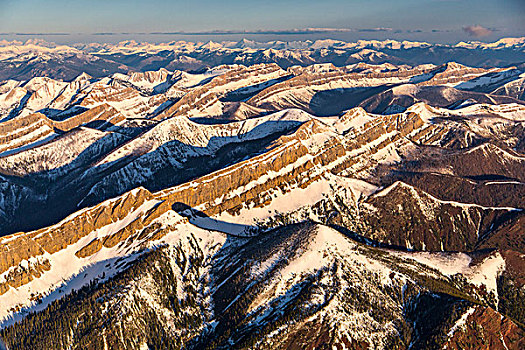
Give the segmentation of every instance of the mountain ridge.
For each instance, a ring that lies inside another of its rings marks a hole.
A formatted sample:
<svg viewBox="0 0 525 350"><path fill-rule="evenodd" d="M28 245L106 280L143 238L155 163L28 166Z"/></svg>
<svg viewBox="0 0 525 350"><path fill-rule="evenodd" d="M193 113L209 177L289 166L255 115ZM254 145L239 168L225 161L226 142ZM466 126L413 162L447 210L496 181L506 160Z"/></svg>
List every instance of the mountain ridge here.
<svg viewBox="0 0 525 350"><path fill-rule="evenodd" d="M325 40L297 42L286 42L276 41L265 43L243 40L238 42L206 43L197 43L181 41L157 44L128 41L115 44L88 44L58 45L41 41L29 40L24 43L17 41L3 41L0 45L0 79L16 79L20 80L45 75L64 80L71 81L84 72L97 77L105 76L109 73L122 73L137 71L157 70L161 68L197 71L222 64L241 63L247 65L262 63L276 63L284 69L296 65L305 66L317 63L332 63L338 66L359 62L381 63L385 62L414 65L431 63L439 65L454 60L463 64L480 67L507 67L521 63L524 59L524 38L505 38L492 43L470 42L453 45L437 44L390 40L360 40L354 43L346 43L341 41ZM58 69L60 64L68 69ZM22 62L27 66L21 69Z"/></svg>
<svg viewBox="0 0 525 350"><path fill-rule="evenodd" d="M42 76L0 82L0 337L8 348L35 349L123 348L128 349L252 349L329 348L520 349L524 345L525 254L525 104L520 93L523 65L474 67L456 61L434 64L393 61L392 51L430 52L437 47L391 48L346 48L343 42L327 41L307 43L311 50L293 42L294 50L260 47L255 42L220 44L214 43L186 48L204 53L218 64L193 72L139 64L146 71L108 70L99 76L80 72L71 82ZM321 53L333 54L339 49L346 54L320 61ZM198 58L175 59L193 65ZM112 53L121 60L135 57Z"/></svg>

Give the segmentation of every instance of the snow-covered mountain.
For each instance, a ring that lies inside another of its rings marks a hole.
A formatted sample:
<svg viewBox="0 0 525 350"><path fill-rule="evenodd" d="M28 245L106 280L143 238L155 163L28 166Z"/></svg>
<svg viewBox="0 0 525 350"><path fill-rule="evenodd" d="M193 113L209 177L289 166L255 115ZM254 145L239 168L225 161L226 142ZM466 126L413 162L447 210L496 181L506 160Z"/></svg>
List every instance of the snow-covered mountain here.
<svg viewBox="0 0 525 350"><path fill-rule="evenodd" d="M417 65L430 63L440 65L450 61L455 61L465 65L479 67L506 67L522 63L525 59L524 38L505 38L493 43L471 42L461 42L455 45L433 44L422 42L387 40L361 40L349 43L337 40L296 41L288 42L279 41L259 42L243 39L238 42L194 42L177 41L159 44L144 42L126 41L115 44L105 44L93 43L68 46L44 42L40 40L29 40L24 43L17 41L0 41L0 79L28 80L34 77L46 76L56 79L70 81L83 72L95 77L102 77L117 73L156 71L162 68L169 70L198 71L223 64L239 64L250 65L264 63L275 63L285 69L294 65L307 66L314 64L330 63L339 66L362 62L375 64L386 63Z"/></svg>
<svg viewBox="0 0 525 350"><path fill-rule="evenodd" d="M520 64L508 67L472 67L455 61L436 64L401 61L392 51L440 49L433 44L392 41L347 43L337 41L256 43L245 40L237 43L194 43L93 45L78 46L68 54L127 60L137 56L205 53L219 64L194 72L156 66L95 74L81 73L74 79L41 76L0 81L0 265L0 338L11 349L86 348L288 349L292 348L461 349L468 348L521 349L525 344L523 304L525 296L525 211L525 104L521 90L523 74ZM509 50L514 56L522 53L519 39L514 46L493 48L450 46L448 50ZM317 60L329 50L347 52L352 61ZM19 47L45 45L48 55L60 55L64 49L40 42ZM256 56L265 60L248 64Z"/></svg>

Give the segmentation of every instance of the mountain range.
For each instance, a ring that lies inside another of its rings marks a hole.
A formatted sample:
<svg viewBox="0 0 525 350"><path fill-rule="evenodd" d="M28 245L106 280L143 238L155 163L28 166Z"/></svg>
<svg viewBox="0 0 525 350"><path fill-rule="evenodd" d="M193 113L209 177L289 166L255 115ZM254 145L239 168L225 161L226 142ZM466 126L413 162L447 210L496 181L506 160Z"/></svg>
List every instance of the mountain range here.
<svg viewBox="0 0 525 350"><path fill-rule="evenodd" d="M0 346L11 349L522 349L525 345L525 39L517 38L490 43L472 42L449 45L391 41L360 41L354 44L331 40L298 42L140 43L57 45L37 41L1 43L0 51Z"/></svg>
<svg viewBox="0 0 525 350"><path fill-rule="evenodd" d="M115 44L88 43L65 45L60 45L32 39L25 42L0 40L0 80L12 79L25 80L40 76L71 81L84 72L98 78L117 73L157 70L164 68L170 71L177 70L196 72L224 64L235 64L250 65L262 63L275 63L284 69L297 65L302 66L323 63L331 63L339 67L361 62L376 64L386 63L411 65L430 64L440 65L452 61L469 66L482 67L506 67L514 65L522 65L525 60L525 38L504 38L492 43L475 42L461 42L454 45L436 44L421 42L386 40L361 40L349 43L336 40L255 42L251 40L212 42L193 42L177 41L165 43L154 43L126 41Z"/></svg>

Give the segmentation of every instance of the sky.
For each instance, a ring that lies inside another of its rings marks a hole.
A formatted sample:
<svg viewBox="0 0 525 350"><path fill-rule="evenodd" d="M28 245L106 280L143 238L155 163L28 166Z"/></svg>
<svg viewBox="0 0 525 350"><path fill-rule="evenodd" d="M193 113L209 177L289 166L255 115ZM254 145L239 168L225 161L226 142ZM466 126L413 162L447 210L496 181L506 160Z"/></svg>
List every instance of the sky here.
<svg viewBox="0 0 525 350"><path fill-rule="evenodd" d="M349 41L364 39L389 39L452 43L469 40L494 41L504 37L525 36L525 0L196 0L190 1L170 0L0 0L0 39L24 41L33 37L60 43L89 42L117 42L123 40L162 42L177 40L196 41L207 41L238 40L243 37L260 41L279 40L311 40L328 38Z"/></svg>

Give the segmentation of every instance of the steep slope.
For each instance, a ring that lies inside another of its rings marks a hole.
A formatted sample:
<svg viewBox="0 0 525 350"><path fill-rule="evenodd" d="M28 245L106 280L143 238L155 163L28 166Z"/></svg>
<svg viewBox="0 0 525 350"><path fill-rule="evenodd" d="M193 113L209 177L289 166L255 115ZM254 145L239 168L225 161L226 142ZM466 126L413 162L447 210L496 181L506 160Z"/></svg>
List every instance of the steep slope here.
<svg viewBox="0 0 525 350"><path fill-rule="evenodd" d="M518 74L519 76L519 71L513 67L510 69L502 69L498 68L488 69L470 67L453 62L449 62L437 67L431 72L432 78L418 84L422 86L439 86L437 85L455 87L460 89L471 90L479 88L484 85L495 84L499 81L503 81L509 79Z"/></svg>
<svg viewBox="0 0 525 350"><path fill-rule="evenodd" d="M176 117L165 120L114 149L90 147L94 152L87 158L80 158L69 165L72 159L63 161L62 165L40 164L45 172L26 177L25 184L33 177L33 184L46 179L57 179L52 185L56 192L50 192L49 201L61 198L63 215L68 214L78 205L92 205L138 186L144 186L153 191L180 184L230 165L237 175L227 181L233 185L227 191L250 184L238 198L221 192L223 187L222 176L210 176L213 180L202 192L217 195L211 199L203 195L188 202L186 196L182 201L191 206L208 205L225 195L220 201L228 200L229 209L243 203L249 203L257 197L256 203L263 203L272 197L271 192L261 195L281 182L283 190L290 184L292 189L300 185L306 187L326 172L365 179L377 183L376 176L383 165L394 169L404 166L403 158L410 161L431 150L427 145L438 145L444 149L442 153L429 153L429 159L438 155L427 167L431 169L444 169L450 165L436 163L436 159L452 159L445 150L473 147L489 140L499 140L504 146L519 149L521 119L517 116L522 112L518 105L487 111L481 107L476 117L463 116L463 111L454 112L436 109L423 105L417 105L402 114L385 116L369 115L362 109L356 109L336 118L316 119L303 112L293 110L236 123L209 125L196 124L183 117ZM20 175L34 172L23 167L18 170L12 160L27 159L27 155L48 149L52 152L59 141L5 158L5 171ZM519 162L512 169L505 164L498 172L514 176L522 170ZM57 166L62 169L60 174L66 175L66 169L76 168L80 170L59 179L55 175ZM475 176L496 171L486 168L475 174L459 173L455 176ZM256 178L271 170L276 173L263 182ZM257 170L248 175L241 167L257 165ZM119 133L111 133L120 143L127 140ZM273 164L266 162L276 156L282 160ZM462 152L471 159L476 152ZM512 202L510 206L521 208L520 202ZM484 124L479 122L490 118L491 122ZM495 153L492 157L496 163L499 156ZM292 136L282 136L295 130ZM243 161L252 156L254 161ZM496 202L488 206L501 206ZM65 191L75 194L65 196Z"/></svg>
<svg viewBox="0 0 525 350"><path fill-rule="evenodd" d="M221 99L228 94L235 94L239 95L250 94L251 89L254 93L266 86L270 86L275 83L279 82L287 73L274 64L261 64L248 67L234 66L226 72L213 78L209 82L197 87L187 94L174 104L154 118L159 120L171 116L175 116L184 115L192 117L205 116L220 116L224 113Z"/></svg>
<svg viewBox="0 0 525 350"><path fill-rule="evenodd" d="M25 117L35 112L39 112L54 120L61 121L93 108L108 104L127 117L150 117L161 112L192 89L217 75L225 74L231 68L225 67L217 67L201 74L191 74L179 71L172 72L162 69L157 71L137 72L126 74L116 73L111 76L100 79L93 78L84 72L69 83L48 78L36 77L28 81L18 81L10 80L1 82L0 97L0 117L6 120L19 116Z"/></svg>
<svg viewBox="0 0 525 350"><path fill-rule="evenodd" d="M29 329L37 316L31 315L18 325L3 330L2 335L8 345L22 348L121 347L136 349L146 346L156 348L288 348L293 345L302 347L327 345L338 347L372 346L378 348L408 348L414 344L453 347L467 337L472 328L482 325L491 342L517 349L522 343L522 330L512 321L486 306L477 305L460 297L474 301L455 280L437 271L429 260L423 264L416 262L411 255L373 249L355 243L332 229L320 225L303 224L281 228L255 238L225 238L215 233L198 231L171 233L170 246L143 255L126 266L125 259L108 263L125 270L111 279L99 274L100 285L92 284L54 303L42 313L36 327ZM424 306L433 298L441 298L432 315ZM490 315L502 320L500 325L485 325ZM52 316L61 309L63 323L54 322ZM428 324L441 325L432 331ZM59 330L59 336L53 336L52 329Z"/></svg>
<svg viewBox="0 0 525 350"><path fill-rule="evenodd" d="M507 83L500 87L494 90L492 93L498 95L504 95L512 97L521 100L525 100L525 87L524 89L525 81L525 77L520 76L520 78Z"/></svg>
<svg viewBox="0 0 525 350"><path fill-rule="evenodd" d="M176 117L144 127L122 124L101 131L85 127L69 131L45 144L0 158L2 173L17 177L22 184L40 194L38 207L24 201L17 204L18 214L11 218L11 224L3 229L9 233L15 226L17 230L35 229L55 222L74 211L79 206L93 205L141 185L155 190L175 185L216 170L232 163L262 152L275 138L294 129L312 117L302 111L284 111L272 115L226 125L205 125L195 123L184 117ZM50 208L48 203L60 203Z"/></svg>
<svg viewBox="0 0 525 350"><path fill-rule="evenodd" d="M507 96L491 95L482 93L465 91L459 90L455 88L443 86L418 86L411 84L405 84L387 90L381 93L375 95L363 101L359 105L369 112L386 114L391 113L397 113L416 103L423 102L432 106L448 108L452 109L460 106L466 101L470 104L482 103L485 104L508 104L515 103L522 104L522 102Z"/></svg>
<svg viewBox="0 0 525 350"><path fill-rule="evenodd" d="M516 215L519 209L500 207L485 207L464 203L442 201L401 182L395 182L394 184L368 198L359 208L360 223L361 227L358 232L371 239L392 245L401 246L411 249L436 251L445 249L459 251L470 251L475 248L479 238L491 229L494 221L498 221L501 217ZM417 236L422 237L419 243ZM384 220L388 217L393 220Z"/></svg>
<svg viewBox="0 0 525 350"><path fill-rule="evenodd" d="M49 177L57 177L66 172L71 171L75 163L86 164L128 139L128 137L118 133L105 132L94 129L83 127L79 127L57 137L45 144L37 147L0 158L0 171L5 174L22 176L34 173L45 173Z"/></svg>
<svg viewBox="0 0 525 350"><path fill-rule="evenodd" d="M272 110L294 107L303 109L311 113L324 116L337 114L344 110L355 106L368 97L385 90L391 84L407 83L413 80L417 81L432 69L421 67L417 67L411 70L362 72L356 73L339 70L333 72L313 71L314 72L300 70L300 75L281 83L276 84L262 91L247 101L251 105Z"/></svg>
<svg viewBox="0 0 525 350"><path fill-rule="evenodd" d="M267 152L213 173L158 193L156 197L171 204L182 203L194 208L204 210L209 216L229 211L230 215L238 214L244 210L260 212L253 207L272 206L273 198L277 195L275 206L279 200L279 193L293 197L300 188L316 191L310 195L313 204L323 199L323 193L328 193L329 183L323 175L328 171L339 172L346 170L345 161L352 165L356 165L356 158L367 159L370 155L381 149L381 142L395 136L410 133L417 124L418 116L414 114L410 117L400 116L394 118L387 116L385 122L391 123L392 119L397 119L397 126L380 122L375 125L376 136L369 129L365 129L366 140L370 145L376 144L376 150L364 147L354 140L346 141L340 135L314 119L304 124L290 136L283 136ZM258 217L264 219L261 214L233 216L229 222L241 219L248 220ZM200 126L200 130L222 130L215 126ZM288 116L296 126L301 114ZM266 119L252 120L252 130ZM116 182L108 182L107 191L114 190ZM274 117L286 120L288 114L280 113ZM289 207L288 211L298 209L306 203L299 203L299 207ZM123 182L126 186L133 185L133 181ZM243 225L254 225L253 220ZM195 139L200 142L209 143L205 140ZM267 130L275 132L274 127ZM251 129L246 125L246 132ZM99 199L103 193L96 195ZM245 126L243 122L238 127ZM179 135L189 135L187 132ZM62 234L68 234L61 229ZM146 140L141 138L136 140Z"/></svg>
<svg viewBox="0 0 525 350"><path fill-rule="evenodd" d="M0 157L6 156L29 149L36 147L51 141L63 132L67 132L74 129L82 126L86 126L96 129L104 130L115 124L122 122L125 118L109 105L104 104L99 106L78 114L64 120L53 120L40 113L36 113L25 116L19 116L0 125L0 129L3 133L0 143Z"/></svg>

